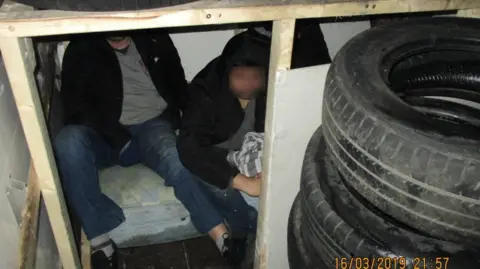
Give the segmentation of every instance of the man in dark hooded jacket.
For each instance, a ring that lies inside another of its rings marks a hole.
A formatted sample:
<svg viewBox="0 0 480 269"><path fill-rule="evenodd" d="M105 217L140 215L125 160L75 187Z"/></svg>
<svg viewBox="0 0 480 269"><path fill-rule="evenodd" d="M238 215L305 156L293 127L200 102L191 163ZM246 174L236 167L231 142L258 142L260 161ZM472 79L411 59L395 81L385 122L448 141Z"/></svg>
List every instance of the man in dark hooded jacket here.
<svg viewBox="0 0 480 269"><path fill-rule="evenodd" d="M269 59L271 28L267 25L266 27L250 29L232 38L227 44L221 55L210 62L192 81L189 89L191 101L184 115L178 143L179 154L182 162L188 169L201 178L209 185L222 189L236 189L244 192L252 196L258 196L260 192L260 177L248 177L240 173L238 169L227 161L227 155L232 151L238 150L242 145L243 139L246 133L253 132L263 133L264 129L266 105L266 89ZM318 23L314 20L298 21L295 33L292 62L292 68L311 66L330 62L330 57Z"/></svg>

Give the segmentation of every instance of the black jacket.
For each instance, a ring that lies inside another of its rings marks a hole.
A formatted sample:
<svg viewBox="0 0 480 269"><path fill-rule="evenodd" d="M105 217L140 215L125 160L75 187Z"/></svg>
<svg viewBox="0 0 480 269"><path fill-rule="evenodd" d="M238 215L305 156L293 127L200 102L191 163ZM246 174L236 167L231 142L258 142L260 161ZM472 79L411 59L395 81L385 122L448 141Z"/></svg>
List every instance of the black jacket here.
<svg viewBox="0 0 480 269"><path fill-rule="evenodd" d="M123 85L121 69L117 57L103 35L93 35L72 40L66 50L63 62L61 94L64 106L65 116L65 124L81 124L89 126L98 132L113 149L120 150L130 139L131 135L128 129L119 122L122 109L123 95ZM143 31L130 35L149 72L155 86L168 105L162 116L178 127L180 123L180 111L185 108L187 101L187 84L184 72L177 50L168 34L160 32Z"/></svg>
<svg viewBox="0 0 480 269"><path fill-rule="evenodd" d="M245 32L235 36L229 41L221 55L209 63L193 80L189 89L192 98L184 115L178 143L178 148L181 160L189 170L209 183L222 188L229 186L232 178L239 173L238 169L230 165L227 161L228 150L213 146L228 140L239 128L244 118L244 112L239 102L229 89L228 80L228 74L232 66L239 62L255 62L264 67L268 73L270 38L256 32L253 28ZM298 29L295 35L303 37L294 39L294 52L292 62L292 68L301 67L330 62L330 58L318 24L315 25L318 30L310 26L303 28L305 35L298 35ZM257 96L255 116L255 132L264 132L266 104L266 91ZM315 36L308 34L313 32Z"/></svg>

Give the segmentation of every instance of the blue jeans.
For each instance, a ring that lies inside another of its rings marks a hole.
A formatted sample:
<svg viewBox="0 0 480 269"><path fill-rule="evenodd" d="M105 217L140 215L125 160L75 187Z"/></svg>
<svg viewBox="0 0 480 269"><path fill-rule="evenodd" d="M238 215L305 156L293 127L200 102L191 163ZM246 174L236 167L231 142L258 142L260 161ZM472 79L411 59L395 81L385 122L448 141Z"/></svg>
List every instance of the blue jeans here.
<svg viewBox="0 0 480 269"><path fill-rule="evenodd" d="M122 209L100 190L98 170L115 165L124 165L119 159L118 154L104 141L102 137L91 128L81 125L66 125L55 139L54 144L63 187L67 200L77 215L86 234L89 239L108 232L120 225L125 219ZM166 121L159 118L155 118L144 123L127 127L132 134L132 143L137 143L136 152L131 152L128 165L141 162L164 178L166 184L173 187L176 196L183 204L189 212L194 225L199 232L205 233L224 221L223 213L227 219L230 213L223 210L225 206L214 204L213 197L202 184L198 184L199 180L184 167L180 162L176 147L176 136L170 124ZM237 216L234 222L248 222L244 216ZM241 202L234 200L234 205Z"/></svg>
<svg viewBox="0 0 480 269"><path fill-rule="evenodd" d="M233 236L242 236L256 232L258 214L257 209L254 208L247 203L241 193L237 190L230 187L223 189L219 189L218 187L211 185L200 179L198 179L202 188L206 190L207 195L224 217L229 227L232 232Z"/></svg>

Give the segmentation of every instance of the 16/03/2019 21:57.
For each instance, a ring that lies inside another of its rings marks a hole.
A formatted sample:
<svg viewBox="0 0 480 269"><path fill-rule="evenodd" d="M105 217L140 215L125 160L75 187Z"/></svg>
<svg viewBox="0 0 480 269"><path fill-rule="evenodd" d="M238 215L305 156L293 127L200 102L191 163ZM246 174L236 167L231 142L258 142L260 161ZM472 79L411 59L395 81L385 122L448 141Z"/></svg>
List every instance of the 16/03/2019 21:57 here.
<svg viewBox="0 0 480 269"><path fill-rule="evenodd" d="M421 257L417 257L413 258L412 263L414 264L409 263L404 257L345 257L341 258L335 258L335 269L448 269L448 265L449 257L439 257L433 258Z"/></svg>

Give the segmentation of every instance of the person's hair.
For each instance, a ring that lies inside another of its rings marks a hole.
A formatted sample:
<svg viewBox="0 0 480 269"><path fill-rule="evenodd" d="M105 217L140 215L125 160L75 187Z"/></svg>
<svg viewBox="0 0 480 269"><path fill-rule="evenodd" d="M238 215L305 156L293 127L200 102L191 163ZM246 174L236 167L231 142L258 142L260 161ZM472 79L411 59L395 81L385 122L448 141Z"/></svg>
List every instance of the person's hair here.
<svg viewBox="0 0 480 269"><path fill-rule="evenodd" d="M264 68L261 65L251 60L240 60L236 62L235 62L232 67L249 67Z"/></svg>

